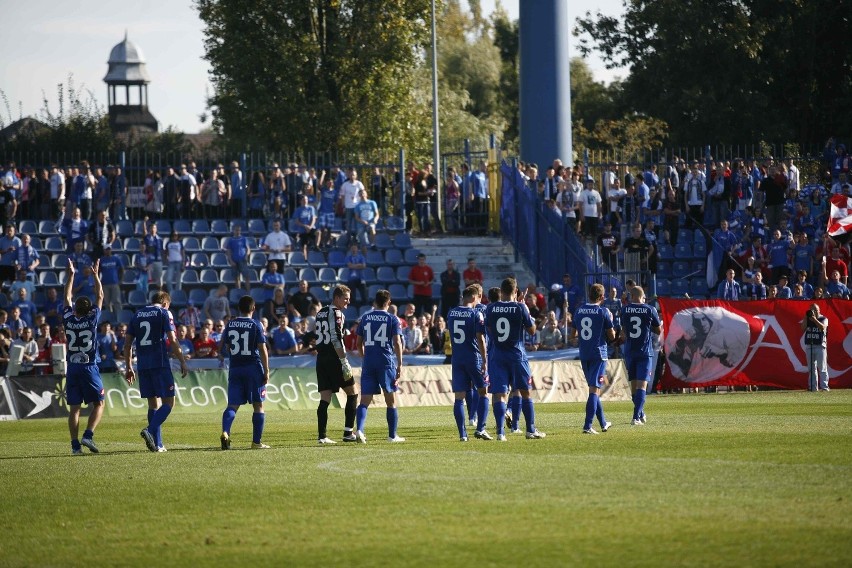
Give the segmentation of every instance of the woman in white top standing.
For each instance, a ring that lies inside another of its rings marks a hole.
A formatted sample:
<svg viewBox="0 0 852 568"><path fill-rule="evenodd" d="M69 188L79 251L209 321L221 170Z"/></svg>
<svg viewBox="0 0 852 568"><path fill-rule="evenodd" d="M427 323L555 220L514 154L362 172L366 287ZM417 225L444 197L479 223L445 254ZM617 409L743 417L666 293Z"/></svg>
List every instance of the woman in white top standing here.
<svg viewBox="0 0 852 568"><path fill-rule="evenodd" d="M166 281L170 293L181 289L181 275L185 265L185 252L182 242L178 236L177 232L173 230L168 241L164 245L166 259L168 268L167 267Z"/></svg>

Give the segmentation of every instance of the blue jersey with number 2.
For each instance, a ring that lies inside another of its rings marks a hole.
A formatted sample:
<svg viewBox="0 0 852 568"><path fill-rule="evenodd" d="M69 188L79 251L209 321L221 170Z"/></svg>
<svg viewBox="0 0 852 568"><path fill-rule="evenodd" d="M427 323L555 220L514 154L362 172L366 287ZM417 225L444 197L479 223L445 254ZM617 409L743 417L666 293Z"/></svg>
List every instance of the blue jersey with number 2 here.
<svg viewBox="0 0 852 568"><path fill-rule="evenodd" d="M137 351L137 367L141 370L164 368L170 368L169 353L165 340L167 333L176 330L167 310L158 305L149 305L139 310L132 319L128 327L127 334L134 338Z"/></svg>

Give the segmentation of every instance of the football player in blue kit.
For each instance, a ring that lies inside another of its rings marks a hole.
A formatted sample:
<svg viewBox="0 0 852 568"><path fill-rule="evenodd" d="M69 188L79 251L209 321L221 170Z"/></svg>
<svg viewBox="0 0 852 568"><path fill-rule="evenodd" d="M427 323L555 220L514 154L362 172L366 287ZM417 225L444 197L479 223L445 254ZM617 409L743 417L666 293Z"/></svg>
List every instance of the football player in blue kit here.
<svg viewBox="0 0 852 568"><path fill-rule="evenodd" d="M222 421L221 448L229 451L231 444L230 431L238 409L242 404L251 403L254 411L252 417L253 431L251 449L266 449L270 447L262 442L265 419L263 404L266 398L266 386L269 380L269 359L265 334L259 322L252 317L256 308L254 299L246 294L240 298L238 305L240 316L229 321L222 335L218 358L223 365L226 353L230 360L228 383L228 405L223 414Z"/></svg>
<svg viewBox="0 0 852 568"><path fill-rule="evenodd" d="M504 429L505 416L507 407L507 396L511 390L518 389L522 399L521 409L527 424L526 437L530 439L542 439L547 435L536 428L533 402L529 395L532 384L532 375L524 347L524 329L531 335L535 333L536 327L525 304L517 300L517 284L514 278L505 278L501 284L501 301L489 304L485 311L486 328L490 341L491 356L488 366L490 370L490 391L494 396L493 407L497 430L497 441L506 441Z"/></svg>
<svg viewBox="0 0 852 568"><path fill-rule="evenodd" d="M485 321L483 311L476 308L481 299L481 288L476 285L472 285L465 288L463 292L462 305L450 309L447 318L447 325L452 343L452 387L455 397L453 412L461 441L468 441L465 423L465 413L464 406L466 395L470 388L475 388L479 395L476 415L478 421L474 435L477 439L490 440L494 439L485 429L489 403L487 395L488 380L485 335Z"/></svg>
<svg viewBox="0 0 852 568"><path fill-rule="evenodd" d="M395 394L401 374L403 348L399 320L396 316L387 312L391 299L390 293L386 290L379 290L375 295L374 309L362 315L357 330L357 348L363 358L361 370L361 397L356 412L356 436L359 443L367 443L364 430L368 409L374 396L383 393L387 407L386 416L388 427L388 441L394 443L402 443L406 439L397 435L398 413L395 403Z"/></svg>
<svg viewBox="0 0 852 568"><path fill-rule="evenodd" d="M652 334L660 335L662 330L662 324L655 308L646 304L644 291L640 286L636 286L630 291L631 303L621 309L622 334L624 341L623 352L630 384L634 406L632 425L641 425L646 423L644 411L647 384L652 376L652 367L654 352Z"/></svg>
<svg viewBox="0 0 852 568"><path fill-rule="evenodd" d="M152 304L141 308L132 318L127 328L124 352L126 367L125 379L130 386L134 383L135 375L132 365L132 348L135 341L140 395L148 400L148 426L139 433L151 452L164 452L161 427L172 411L175 399L175 381L170 364L169 351L180 361L182 378L186 376L187 368L184 355L176 336L174 322L169 310L171 299L166 291L159 291L154 294Z"/></svg>
<svg viewBox="0 0 852 568"><path fill-rule="evenodd" d="M67 363L65 396L69 407L68 423L71 440L72 455L81 455L83 445L94 453L100 452L93 440L94 432L101 419L104 408L104 390L98 366L99 359L96 339L98 322L104 297L98 269L100 261L95 261L93 266L94 294L94 302L86 296L80 296L74 302L72 292L76 272L74 263L70 259L66 270L65 303L62 316L67 342ZM80 411L83 402L92 407L82 439L78 441Z"/></svg>
<svg viewBox="0 0 852 568"><path fill-rule="evenodd" d="M605 419L599 395L603 385L602 381L605 376L608 352L607 343L615 339L612 315L609 310L601 305L604 299L604 287L600 284L594 284L590 289L589 302L579 306L574 314L572 323L575 333L579 335L579 350L582 367L589 389L583 433L588 434L599 434L591 425L596 415L604 433L612 426Z"/></svg>

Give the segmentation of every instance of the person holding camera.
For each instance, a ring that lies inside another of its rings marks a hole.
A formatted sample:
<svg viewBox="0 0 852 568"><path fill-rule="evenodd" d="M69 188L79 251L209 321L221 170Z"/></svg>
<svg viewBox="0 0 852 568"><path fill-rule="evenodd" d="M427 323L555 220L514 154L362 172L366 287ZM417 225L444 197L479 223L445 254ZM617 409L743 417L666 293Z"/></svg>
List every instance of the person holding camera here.
<svg viewBox="0 0 852 568"><path fill-rule="evenodd" d="M826 344L828 321L826 317L820 314L819 304L813 303L802 322L802 329L804 333L804 339L808 368L808 391L829 391L827 368L827 353Z"/></svg>

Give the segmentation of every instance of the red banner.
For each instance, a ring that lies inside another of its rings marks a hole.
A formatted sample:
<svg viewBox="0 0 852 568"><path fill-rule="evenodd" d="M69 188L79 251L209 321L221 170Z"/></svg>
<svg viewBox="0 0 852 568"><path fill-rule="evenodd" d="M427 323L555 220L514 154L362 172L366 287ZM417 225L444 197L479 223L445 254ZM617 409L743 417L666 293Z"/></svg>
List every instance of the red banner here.
<svg viewBox="0 0 852 568"><path fill-rule="evenodd" d="M793 389L808 389L807 353L801 323L805 314L814 302L795 300L773 300L730 302L714 300L702 301L660 298L660 310L664 328L663 344L667 365L662 381L663 388L680 388L700 386L735 386L754 385ZM827 341L829 386L833 388L852 388L852 302L836 299L816 301L822 314L828 318Z"/></svg>

